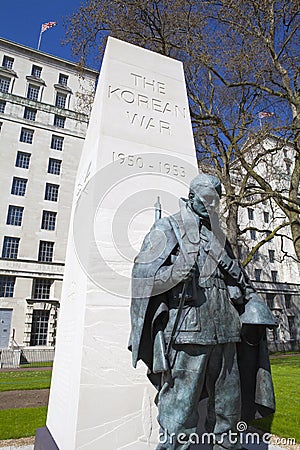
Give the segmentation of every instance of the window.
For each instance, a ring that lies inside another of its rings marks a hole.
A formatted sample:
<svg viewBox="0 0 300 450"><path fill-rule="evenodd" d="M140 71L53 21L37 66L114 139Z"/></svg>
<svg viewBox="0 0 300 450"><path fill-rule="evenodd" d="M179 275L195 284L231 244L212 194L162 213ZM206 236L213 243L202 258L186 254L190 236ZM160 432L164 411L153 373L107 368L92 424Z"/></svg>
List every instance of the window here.
<svg viewBox="0 0 300 450"><path fill-rule="evenodd" d="M267 223L269 223L269 212L265 211L263 214L264 218L264 222Z"/></svg>
<svg viewBox="0 0 300 450"><path fill-rule="evenodd" d="M10 205L9 206L6 225L7 224L10 225L21 226L22 224L22 220L24 208L22 207Z"/></svg>
<svg viewBox="0 0 300 450"><path fill-rule="evenodd" d="M284 294L285 306L288 309L290 309L292 305L292 298L291 294Z"/></svg>
<svg viewBox="0 0 300 450"><path fill-rule="evenodd" d="M18 255L18 251L20 238L12 237L5 236L4 238L2 252L2 258L17 259Z"/></svg>
<svg viewBox="0 0 300 450"><path fill-rule="evenodd" d="M55 106L59 108L65 108L67 96L65 94L57 93L56 96Z"/></svg>
<svg viewBox="0 0 300 450"><path fill-rule="evenodd" d="M25 106L24 113L24 119L25 119L29 120L34 121L36 120L36 116L37 110L32 108L26 107Z"/></svg>
<svg viewBox="0 0 300 450"><path fill-rule="evenodd" d="M33 346L43 345L47 345L48 324L49 322L50 311L44 310L33 310L32 321L31 335L30 340L30 345Z"/></svg>
<svg viewBox="0 0 300 450"><path fill-rule="evenodd" d="M0 275L0 297L13 297L14 293L15 277L13 276Z"/></svg>
<svg viewBox="0 0 300 450"><path fill-rule="evenodd" d="M12 69L13 68L14 58L6 56L5 54L3 58L2 66L8 68L8 69Z"/></svg>
<svg viewBox="0 0 300 450"><path fill-rule="evenodd" d="M54 126L61 127L59 128L64 128L65 124L65 117L59 116L60 115L55 115L54 118Z"/></svg>
<svg viewBox="0 0 300 450"><path fill-rule="evenodd" d="M250 238L253 240L257 239L256 238L256 230L252 229L250 231Z"/></svg>
<svg viewBox="0 0 300 450"><path fill-rule="evenodd" d="M275 328L271 330L271 332L273 336L273 341L277 341L278 339L278 328ZM277 315L276 318L278 319Z"/></svg>
<svg viewBox="0 0 300 450"><path fill-rule="evenodd" d="M10 83L10 79L5 77L0 77L0 92L4 93L8 93L9 91Z"/></svg>
<svg viewBox="0 0 300 450"><path fill-rule="evenodd" d="M239 243L237 247L238 254L238 258L241 259L243 254L242 247L241 243L240 245Z"/></svg>
<svg viewBox="0 0 300 450"><path fill-rule="evenodd" d="M42 217L42 222L41 227L42 229L54 231L55 229L56 221L56 217L57 213L52 211L45 211L44 209Z"/></svg>
<svg viewBox="0 0 300 450"><path fill-rule="evenodd" d="M56 175L60 175L61 171L61 165L62 161L60 160L49 158L48 169L48 173Z"/></svg>
<svg viewBox="0 0 300 450"><path fill-rule="evenodd" d="M257 281L261 281L261 274L262 270L260 269L255 269L255 280Z"/></svg>
<svg viewBox="0 0 300 450"><path fill-rule="evenodd" d="M63 141L64 139L65 138L53 135L52 134L51 145L51 149L53 149L57 150L62 151L63 147Z"/></svg>
<svg viewBox="0 0 300 450"><path fill-rule="evenodd" d="M59 74L59 82L58 80L59 84L60 84L64 86L67 86L68 82L68 75L63 74Z"/></svg>
<svg viewBox="0 0 300 450"><path fill-rule="evenodd" d="M258 261L259 259L259 253L257 250L253 255L253 261Z"/></svg>
<svg viewBox="0 0 300 450"><path fill-rule="evenodd" d="M29 167L31 154L24 152L19 151L18 150L17 155L15 166L18 167L26 169L30 168Z"/></svg>
<svg viewBox="0 0 300 450"><path fill-rule="evenodd" d="M55 201L55 203L58 199L58 195L59 185L48 183L46 183L45 195L44 200Z"/></svg>
<svg viewBox="0 0 300 450"><path fill-rule="evenodd" d="M34 280L33 289L33 298L36 299L50 299L50 290L52 282L52 280L46 279L38 278Z"/></svg>
<svg viewBox="0 0 300 450"><path fill-rule="evenodd" d="M11 190L11 194L20 196L24 196L26 192L27 180L28 179L19 178L17 177L13 177L12 187Z"/></svg>
<svg viewBox="0 0 300 450"><path fill-rule="evenodd" d="M36 116L37 110L32 108L25 107L24 112L24 119L25 119L29 120L34 121L36 120Z"/></svg>
<svg viewBox="0 0 300 450"><path fill-rule="evenodd" d="M32 69L31 75L36 77L39 78L41 77L42 68L38 66L34 65L33 64Z"/></svg>
<svg viewBox="0 0 300 450"><path fill-rule="evenodd" d="M289 160L285 160L287 174L290 175L291 173L292 162Z"/></svg>
<svg viewBox="0 0 300 450"><path fill-rule="evenodd" d="M267 237L271 235L272 231L270 230L266 230L266 235Z"/></svg>
<svg viewBox="0 0 300 450"><path fill-rule="evenodd" d="M295 322L295 317L293 316L288 316L288 322L290 334L290 339L297 339L297 330Z"/></svg>
<svg viewBox="0 0 300 450"><path fill-rule="evenodd" d="M53 257L54 243L55 242L44 241L40 241L39 252L38 257L38 261L43 262L52 262Z"/></svg>
<svg viewBox="0 0 300 450"><path fill-rule="evenodd" d="M254 209L250 208L248 208L248 218L249 220L253 220L254 218Z"/></svg>
<svg viewBox="0 0 300 450"><path fill-rule="evenodd" d="M267 306L271 309L275 308L274 307L274 304L275 294L271 293L267 293L266 296Z"/></svg>
<svg viewBox="0 0 300 450"><path fill-rule="evenodd" d="M27 94L27 98L31 100L37 101L38 100L39 92L39 86L34 86L36 85L29 84Z"/></svg>
<svg viewBox="0 0 300 450"><path fill-rule="evenodd" d="M11 194L20 196L24 196L26 192L27 180L28 179L19 178L17 177L13 177L12 187L11 190Z"/></svg>
<svg viewBox="0 0 300 450"><path fill-rule="evenodd" d="M33 140L33 137L34 131L29 129L23 128L22 127L20 137L20 141L25 143L32 144Z"/></svg>
<svg viewBox="0 0 300 450"><path fill-rule="evenodd" d="M5 111L6 102L1 100L0 101L0 113L4 113Z"/></svg>
<svg viewBox="0 0 300 450"><path fill-rule="evenodd" d="M275 251L273 250L268 250L269 256L269 261L270 263L274 263L275 261Z"/></svg>
<svg viewBox="0 0 300 450"><path fill-rule="evenodd" d="M277 276L278 272L276 271L271 271L271 276L272 282L277 282Z"/></svg>

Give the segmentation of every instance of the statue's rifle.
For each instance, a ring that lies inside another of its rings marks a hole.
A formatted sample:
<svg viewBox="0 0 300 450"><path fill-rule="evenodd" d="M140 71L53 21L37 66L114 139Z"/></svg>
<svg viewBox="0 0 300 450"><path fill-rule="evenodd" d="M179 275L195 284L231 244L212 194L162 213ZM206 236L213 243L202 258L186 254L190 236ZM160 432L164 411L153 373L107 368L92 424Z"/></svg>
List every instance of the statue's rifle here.
<svg viewBox="0 0 300 450"><path fill-rule="evenodd" d="M179 322L185 302L186 296L186 282L184 282L182 291L179 295L180 300L176 317L171 334L169 342L167 348L166 346L164 332L161 328L156 332L154 340L154 345L153 372L155 373L166 372L169 368L168 358L175 336ZM157 201L154 206L155 206L155 222L161 218L161 207L160 198L158 197Z"/></svg>
<svg viewBox="0 0 300 450"><path fill-rule="evenodd" d="M177 313L176 317L171 334L166 353L167 358L169 354L173 343L179 322L186 299L186 282L184 282L182 291L179 295L179 299L180 299Z"/></svg>
<svg viewBox="0 0 300 450"><path fill-rule="evenodd" d="M153 348L153 373L158 373L165 372L169 369L168 361L166 355L166 346L165 341L164 334L163 330L159 328L158 331L154 330L155 334ZM155 208L155 223L161 218L161 208L160 197L158 197L156 202L154 206Z"/></svg>
<svg viewBox="0 0 300 450"><path fill-rule="evenodd" d="M155 222L157 222L161 217L161 207L160 198L158 195L157 200L154 206L155 208Z"/></svg>

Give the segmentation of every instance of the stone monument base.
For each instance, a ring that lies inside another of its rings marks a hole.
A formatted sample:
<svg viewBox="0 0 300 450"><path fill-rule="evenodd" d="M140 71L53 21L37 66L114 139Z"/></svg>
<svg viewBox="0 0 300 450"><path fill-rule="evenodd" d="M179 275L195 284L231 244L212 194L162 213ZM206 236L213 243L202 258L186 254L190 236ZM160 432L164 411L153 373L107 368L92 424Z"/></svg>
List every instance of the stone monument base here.
<svg viewBox="0 0 300 450"><path fill-rule="evenodd" d="M59 448L56 444L50 432L47 427L46 425L45 427L37 429L35 439L34 450L59 450Z"/></svg>
<svg viewBox="0 0 300 450"><path fill-rule="evenodd" d="M155 215L153 206L159 194L165 215L175 213L178 208L178 198L187 195L189 181L197 175L198 171L182 63L164 56L109 37L78 172L75 186L65 265L64 279L46 426L37 432L35 450L154 450L158 441L157 411L153 400L156 392L147 379L145 365L141 362L136 370L132 366L132 357L127 347L130 333L130 310L131 272L134 258L146 233L152 227Z"/></svg>

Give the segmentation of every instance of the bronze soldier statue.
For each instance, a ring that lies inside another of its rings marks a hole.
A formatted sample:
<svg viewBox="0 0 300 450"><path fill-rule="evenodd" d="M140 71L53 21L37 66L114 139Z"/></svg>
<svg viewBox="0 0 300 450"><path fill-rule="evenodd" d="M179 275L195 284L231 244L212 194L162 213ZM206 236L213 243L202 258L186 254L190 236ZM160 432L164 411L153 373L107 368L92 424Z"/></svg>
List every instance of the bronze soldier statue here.
<svg viewBox="0 0 300 450"><path fill-rule="evenodd" d="M221 194L221 184L217 178L206 174L200 174L191 182L188 200L180 199L180 210L177 214L157 220L144 241L140 252L136 258L132 274L131 334L130 341L134 368L140 358L148 367L148 377L157 389L158 420L163 438L156 450L188 449L191 443L189 437L196 432L199 400L208 397L205 427L208 433L213 433L213 450L242 448L240 442L230 437L237 431L237 422L263 416L275 411L274 395L266 343L266 326L276 326L271 313L257 295L245 272L236 259L228 242L219 225L218 206ZM241 331L244 338L241 343Z"/></svg>

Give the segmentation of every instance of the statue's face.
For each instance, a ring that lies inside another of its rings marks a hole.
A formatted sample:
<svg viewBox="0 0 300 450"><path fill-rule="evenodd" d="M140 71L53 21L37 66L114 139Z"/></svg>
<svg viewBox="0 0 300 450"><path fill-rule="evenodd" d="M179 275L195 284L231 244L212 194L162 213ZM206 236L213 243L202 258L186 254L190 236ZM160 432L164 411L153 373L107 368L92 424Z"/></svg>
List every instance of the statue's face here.
<svg viewBox="0 0 300 450"><path fill-rule="evenodd" d="M209 192L204 185L201 195L203 199L201 199L199 195L191 188L189 192L189 201L192 208L195 213L200 217L204 219L209 219L209 214L217 210L219 202L219 197L216 192L212 194L210 189Z"/></svg>
<svg viewBox="0 0 300 450"><path fill-rule="evenodd" d="M207 219L209 218L209 215L206 208L204 204L198 195L191 189L189 193L189 200L192 208L195 213L202 218Z"/></svg>

